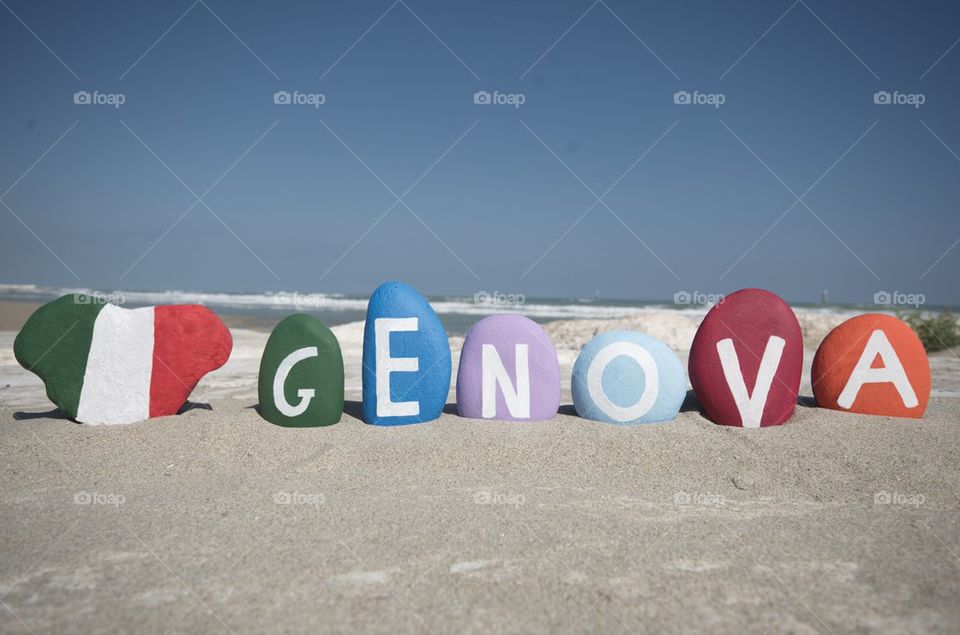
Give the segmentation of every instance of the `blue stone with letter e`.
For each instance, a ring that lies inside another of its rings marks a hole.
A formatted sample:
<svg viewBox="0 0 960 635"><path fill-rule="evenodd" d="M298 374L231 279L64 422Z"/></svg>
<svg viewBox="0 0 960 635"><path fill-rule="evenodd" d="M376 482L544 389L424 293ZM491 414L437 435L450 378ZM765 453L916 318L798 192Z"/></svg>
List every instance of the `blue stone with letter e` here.
<svg viewBox="0 0 960 635"><path fill-rule="evenodd" d="M367 423L377 425L399 425L424 422L439 418L447 399L451 376L451 356L447 335L437 315L425 298L409 285L394 281L385 283L376 289L369 300L364 331L362 382L363 416Z"/></svg>

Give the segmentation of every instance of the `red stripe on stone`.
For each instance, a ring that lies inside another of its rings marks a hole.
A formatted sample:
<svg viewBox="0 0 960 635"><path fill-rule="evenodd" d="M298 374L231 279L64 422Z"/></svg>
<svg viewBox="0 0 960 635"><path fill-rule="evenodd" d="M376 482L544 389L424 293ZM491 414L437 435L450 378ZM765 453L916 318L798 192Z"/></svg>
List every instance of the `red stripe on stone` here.
<svg viewBox="0 0 960 635"><path fill-rule="evenodd" d="M221 320L211 310L199 305L155 306L154 323L154 348L150 390L150 417L172 415L179 411L200 379L207 373L223 365L227 360L232 349L232 336Z"/></svg>

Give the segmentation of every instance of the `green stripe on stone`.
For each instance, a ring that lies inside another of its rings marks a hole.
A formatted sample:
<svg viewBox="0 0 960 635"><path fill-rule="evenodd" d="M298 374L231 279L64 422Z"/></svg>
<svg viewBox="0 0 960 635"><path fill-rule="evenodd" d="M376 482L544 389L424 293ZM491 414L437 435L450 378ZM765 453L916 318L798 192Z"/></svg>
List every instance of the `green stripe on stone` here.
<svg viewBox="0 0 960 635"><path fill-rule="evenodd" d="M81 294L71 294L41 306L30 317L15 339L14 352L17 360L23 367L39 376L44 382L48 398L72 418L76 418L87 360L92 340L94 323L105 303L92 296Z"/></svg>

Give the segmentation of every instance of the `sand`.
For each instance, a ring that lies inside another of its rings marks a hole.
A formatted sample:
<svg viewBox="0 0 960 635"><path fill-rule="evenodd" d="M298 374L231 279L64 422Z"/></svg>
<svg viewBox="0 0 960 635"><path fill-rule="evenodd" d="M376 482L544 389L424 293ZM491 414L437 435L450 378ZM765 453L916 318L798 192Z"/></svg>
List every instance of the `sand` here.
<svg viewBox="0 0 960 635"><path fill-rule="evenodd" d="M450 413L435 423L380 429L358 421L359 403L351 401L340 425L317 429L280 429L258 418L251 381L265 334L237 328L235 358L196 390L184 414L127 426L93 427L74 424L53 412L34 379L11 362L12 332L0 333L0 448L0 632L88 632L114 630L142 632L675 632L957 632L960 628L960 400L948 391L933 399L924 420L910 421L845 414L801 405L789 424L774 429L744 430L715 426L700 415L692 398L673 423L618 428L576 418L567 405L553 421L524 424L469 420ZM948 353L934 376L941 387L955 381L956 353ZM357 327L345 324L338 333L350 367Z"/></svg>
<svg viewBox="0 0 960 635"><path fill-rule="evenodd" d="M41 305L39 303L27 302L0 301L0 331L15 331L19 330L28 317Z"/></svg>
<svg viewBox="0 0 960 635"><path fill-rule="evenodd" d="M229 401L134 426L93 428L35 413L2 414L0 577L4 632L89 632L119 626L136 632L360 631L375 632L614 632L679 631L745 632L956 631L960 626L960 526L960 444L956 430L960 401L936 398L925 420L910 423L802 408L784 428L747 431L714 426L692 410L670 424L617 428L564 415L545 423L517 424L467 420L448 414L435 423L391 429L367 427L350 414L330 429L282 429L263 422L249 403Z"/></svg>

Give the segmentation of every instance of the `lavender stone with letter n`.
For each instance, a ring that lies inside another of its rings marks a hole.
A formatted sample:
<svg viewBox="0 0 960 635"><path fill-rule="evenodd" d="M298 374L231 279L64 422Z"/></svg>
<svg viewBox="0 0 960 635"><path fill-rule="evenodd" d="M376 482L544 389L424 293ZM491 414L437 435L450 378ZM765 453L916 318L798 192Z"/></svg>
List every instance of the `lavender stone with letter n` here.
<svg viewBox="0 0 960 635"><path fill-rule="evenodd" d="M495 315L483 319L473 326L466 336L461 354L457 382L457 401L459 414L464 417L509 420L540 420L553 418L557 414L560 400L560 369L556 351L551 340L540 326L526 317L515 315Z"/></svg>
<svg viewBox="0 0 960 635"><path fill-rule="evenodd" d="M452 364L447 335L437 315L427 301L414 288L399 282L386 282L377 288L369 300L364 331L363 350L362 388L364 421L377 425L398 425L430 421L439 418L449 392Z"/></svg>

